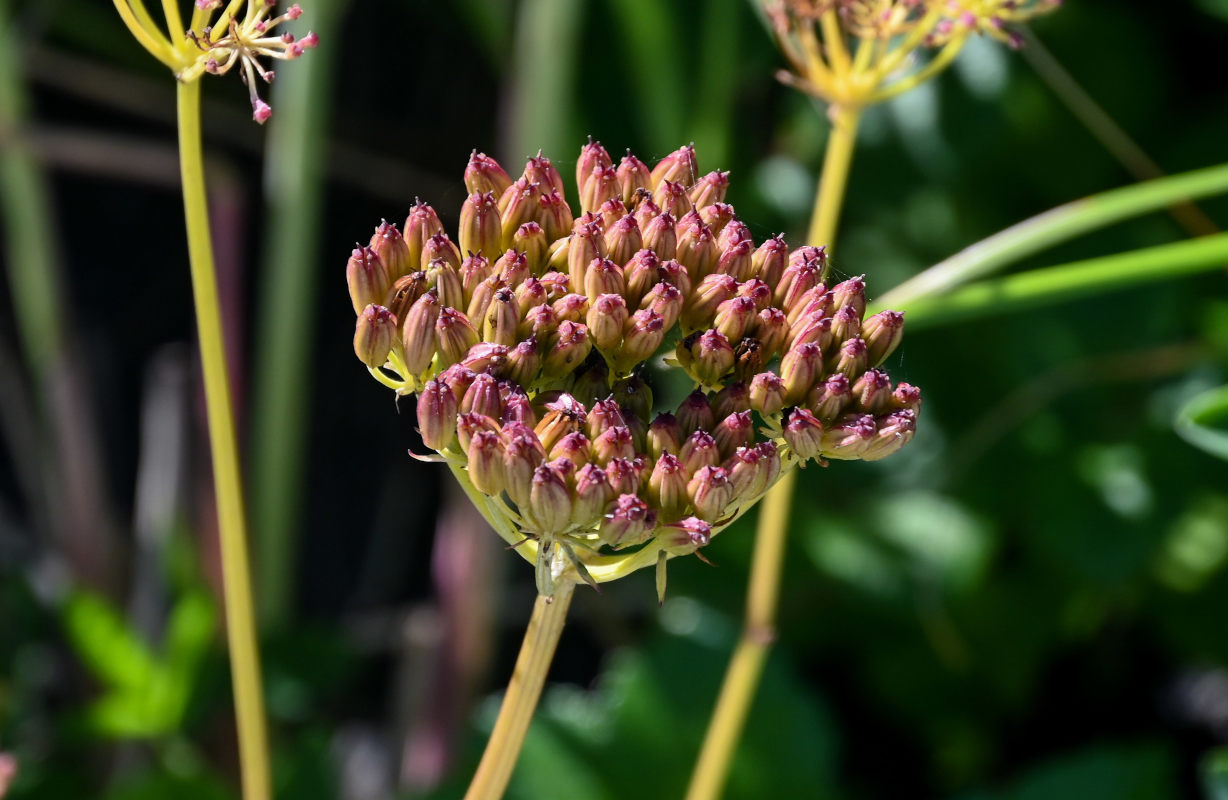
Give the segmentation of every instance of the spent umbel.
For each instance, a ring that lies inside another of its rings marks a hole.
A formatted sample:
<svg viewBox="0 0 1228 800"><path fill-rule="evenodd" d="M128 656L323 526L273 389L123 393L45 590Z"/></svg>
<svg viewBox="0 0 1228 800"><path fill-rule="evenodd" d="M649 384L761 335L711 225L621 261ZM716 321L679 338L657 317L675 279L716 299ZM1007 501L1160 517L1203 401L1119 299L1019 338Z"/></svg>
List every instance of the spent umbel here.
<svg viewBox="0 0 1228 800"><path fill-rule="evenodd" d="M781 235L757 243L727 200L728 172L700 173L693 146L681 147L651 168L629 152L616 164L600 143L589 140L576 163L577 210L568 203L560 170L539 152L515 180L491 157L474 152L463 175L468 191L454 242L429 204L416 200L402 227L382 221L368 244L355 247L347 266L348 289L357 316L354 351L375 378L401 395L416 395L419 430L432 460L445 461L496 531L537 565L538 590L549 596L559 580L606 581L655 564L662 593L667 559L695 553L761 498L786 471L814 462L884 459L913 439L921 392L907 383L894 384L881 366L901 342L904 316L892 310L866 316L866 284L861 276L831 284L825 248L808 245L790 249ZM694 388L676 407L659 408L651 384L655 368L682 371Z"/></svg>

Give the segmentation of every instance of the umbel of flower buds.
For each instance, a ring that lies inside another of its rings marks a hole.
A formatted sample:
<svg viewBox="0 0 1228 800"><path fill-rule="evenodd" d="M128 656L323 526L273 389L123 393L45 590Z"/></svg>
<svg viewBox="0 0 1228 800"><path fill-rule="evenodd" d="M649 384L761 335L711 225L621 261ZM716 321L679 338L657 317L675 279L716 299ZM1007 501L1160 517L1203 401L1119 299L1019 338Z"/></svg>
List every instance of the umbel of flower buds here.
<svg viewBox="0 0 1228 800"><path fill-rule="evenodd" d="M589 140L576 164L578 210L567 207L562 177L549 159L538 153L515 180L489 156L474 152L465 171L466 196L455 241L429 205L415 201L401 230L383 221L368 245L355 248L345 269L355 315L354 351L375 378L401 395L416 395L418 428L433 460L445 461L498 533L535 564L539 590L548 596L560 580L605 582L655 563L662 592L667 559L694 553L760 499L785 472L814 461L885 458L912 440L920 407L920 391L905 383L894 384L881 366L901 343L905 317L891 310L866 317L866 284L861 276L830 283L826 249L812 245L790 249L780 235L757 244L727 200L728 172L700 172L694 148L682 147L651 168L629 153L616 165L600 143ZM695 390L668 409L654 404L650 360L682 372Z"/></svg>

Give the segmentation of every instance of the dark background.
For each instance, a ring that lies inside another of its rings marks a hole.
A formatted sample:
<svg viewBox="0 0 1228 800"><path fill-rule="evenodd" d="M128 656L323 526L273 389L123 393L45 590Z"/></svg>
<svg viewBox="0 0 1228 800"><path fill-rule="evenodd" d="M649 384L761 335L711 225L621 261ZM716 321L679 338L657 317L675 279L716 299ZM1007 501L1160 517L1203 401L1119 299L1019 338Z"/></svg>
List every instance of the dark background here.
<svg viewBox="0 0 1228 800"><path fill-rule="evenodd" d="M268 128L253 125L238 77L205 80L205 134L214 226L246 448L253 533L257 558L257 594L287 601L265 617L265 668L280 798L459 797L490 725L533 599L532 572L476 521L440 467L413 461L413 408L370 380L351 352L352 319L342 275L349 248L383 218L400 223L415 195L435 205L451 231L465 193L460 177L473 147L498 155L510 173L541 146L569 180L585 134L650 162L694 140L701 168L731 170L730 200L758 238L783 230L800 243L827 130L821 108L772 79L783 61L748 1L546 0L305 2L304 22L325 30L301 97L292 83L309 62L281 64ZM924 388L925 408L915 443L886 462L807 469L794 508L777 643L731 776L726 797L1224 798L1211 784L1228 735L1228 468L1175 436L1172 421L1184 399L1224 382L1228 319L1221 272L1034 310L925 329L909 336L890 364L893 376ZM4 451L0 457L0 746L21 765L12 797L207 798L235 796L233 726L215 593L219 584L176 161L173 79L131 40L108 4L89 0L0 3L28 109L0 126L0 143L29 157L49 189L43 252L58 296L45 329L12 312L31 269L7 226L0 337ZM872 295L1021 218L1133 179L1055 96L1023 55L978 40L937 80L865 115L834 262L840 274L867 274ZM511 793L514 797L675 798L682 794L739 624L754 526L747 518L707 548L715 568L691 559L672 562L669 601L658 610L650 573L578 597ZM1228 6L1214 0L1162 4L1074 1L1032 27L1054 56L1167 173L1220 163L1228 140ZM1158 213L1058 246L1019 265L1018 270L1178 240L1187 232ZM176 702L149 700L154 673L175 687ZM1228 203L1199 203L1213 222L1228 224ZM179 619L194 647L179 645L166 621ZM5 204L39 203L8 190Z"/></svg>

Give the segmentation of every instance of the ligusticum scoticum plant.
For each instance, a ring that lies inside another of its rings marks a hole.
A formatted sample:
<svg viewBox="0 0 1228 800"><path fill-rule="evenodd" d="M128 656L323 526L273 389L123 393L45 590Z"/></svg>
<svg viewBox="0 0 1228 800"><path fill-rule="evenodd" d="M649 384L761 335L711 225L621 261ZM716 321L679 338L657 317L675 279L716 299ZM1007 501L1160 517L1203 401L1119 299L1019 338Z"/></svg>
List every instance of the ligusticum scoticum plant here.
<svg viewBox="0 0 1228 800"><path fill-rule="evenodd" d="M548 597L559 580L607 581L655 563L662 593L667 558L694 553L760 499L784 472L816 460L882 459L910 441L915 430L921 392L907 383L894 384L880 365L899 345L904 315L889 310L865 318L865 284L859 276L827 286L827 255L821 246L789 249L781 235L757 244L725 199L728 173L699 174L693 147L682 147L650 168L629 152L616 166L599 142L583 146L576 168L580 215L572 213L558 169L539 153L515 181L491 158L474 152L464 173L469 195L461 211L457 242L448 237L432 207L416 201L401 230L385 221L348 261L347 282L357 320L353 348L375 378L401 395L415 394L421 439L448 466L495 529L537 566L538 589ZM684 373L695 389L674 408L655 409L647 364L655 362Z"/></svg>

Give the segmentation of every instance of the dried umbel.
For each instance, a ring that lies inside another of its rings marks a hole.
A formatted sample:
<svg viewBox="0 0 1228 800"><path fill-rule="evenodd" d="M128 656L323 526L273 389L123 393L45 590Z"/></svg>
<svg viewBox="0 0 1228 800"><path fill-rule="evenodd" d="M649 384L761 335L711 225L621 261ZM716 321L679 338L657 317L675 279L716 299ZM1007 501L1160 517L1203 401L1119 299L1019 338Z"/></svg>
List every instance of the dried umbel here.
<svg viewBox="0 0 1228 800"><path fill-rule="evenodd" d="M725 200L727 173L700 174L692 147L683 147L650 169L629 153L617 167L599 143L589 141L577 160L578 217L564 199L561 175L547 157L533 157L515 182L492 158L474 153L464 176L470 194L460 212L459 248L445 232L434 210L420 201L412 207L402 230L382 222L368 245L356 247L347 267L349 291L357 316L355 352L378 380L401 394L415 394L422 441L447 463L498 533L536 564L539 590L548 596L559 579L603 582L656 563L661 592L667 558L694 553L762 497L785 472L811 461L884 458L911 441L921 396L910 384L894 384L879 366L900 344L904 315L888 310L866 317L865 283L860 276L829 285L826 250L808 245L790 250L780 235L757 244ZM695 389L673 408L656 407L647 363L657 357L664 368L683 371Z"/></svg>

